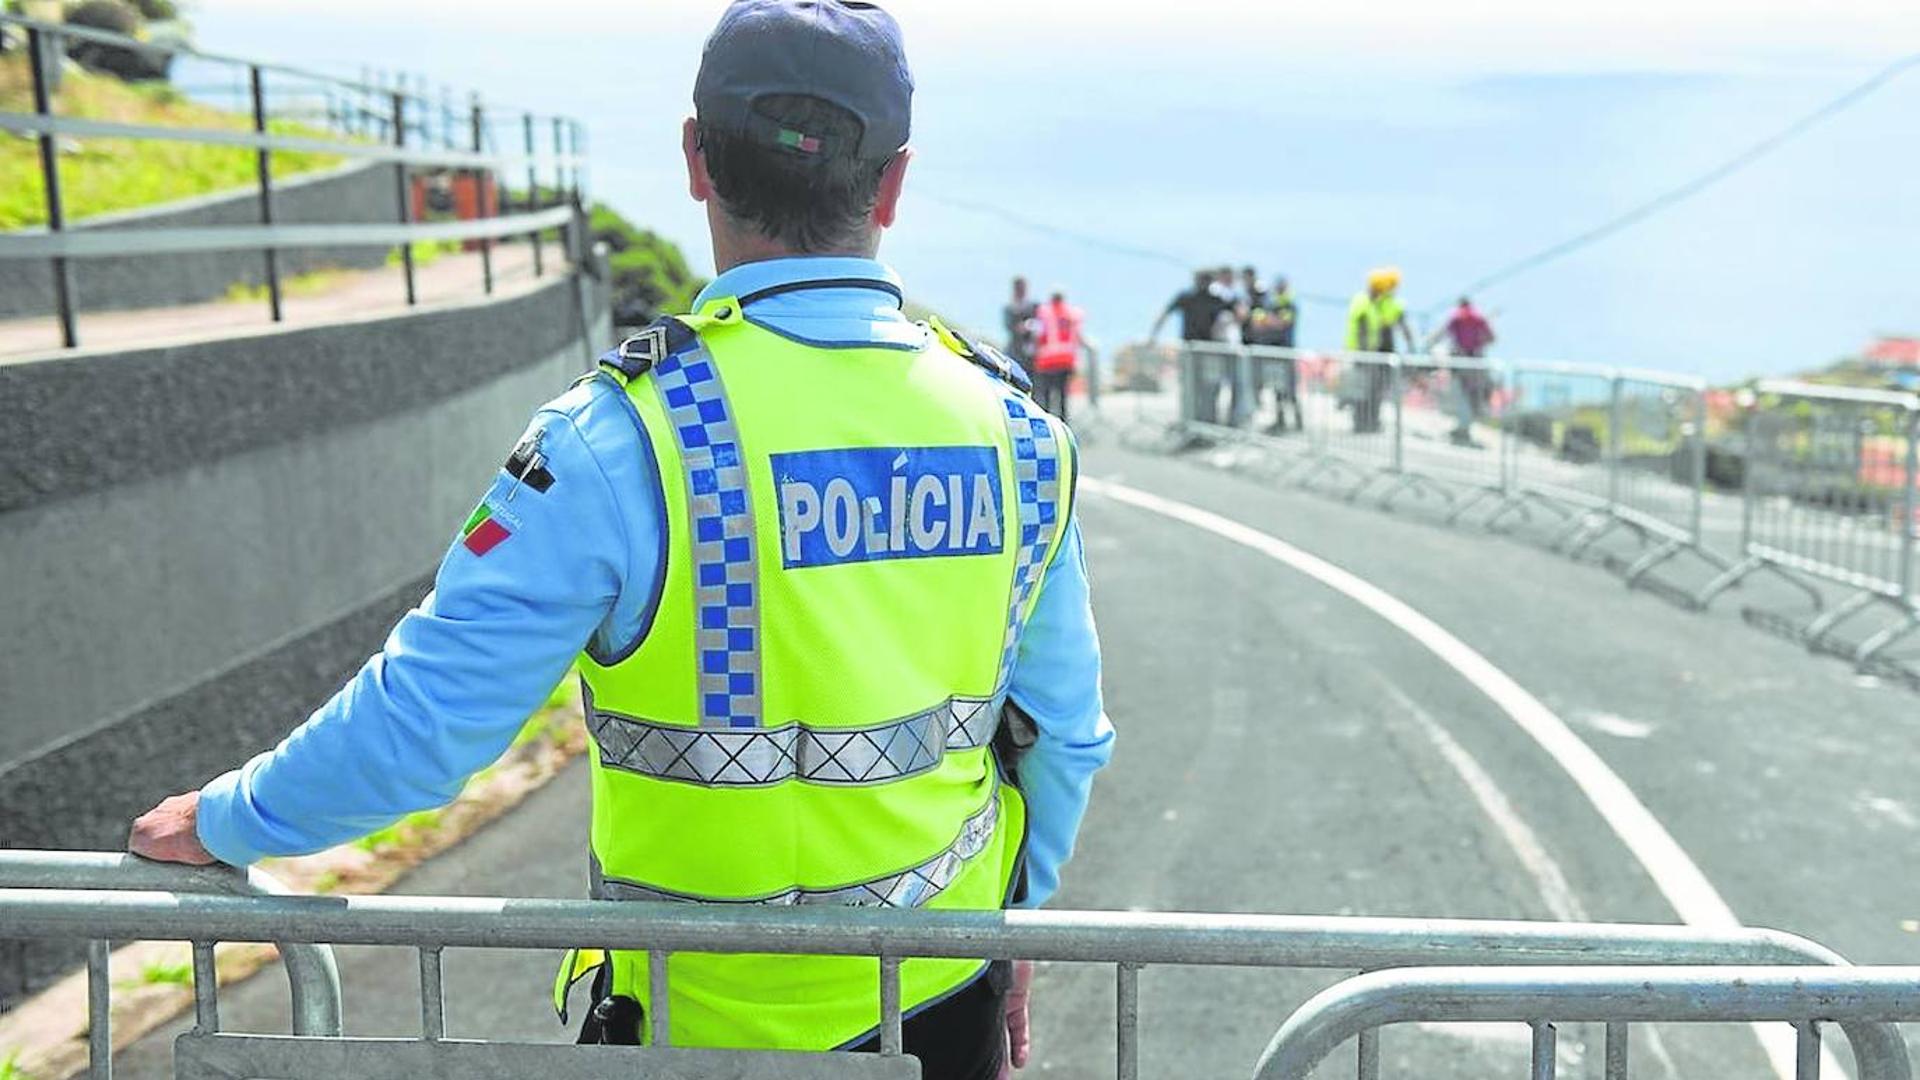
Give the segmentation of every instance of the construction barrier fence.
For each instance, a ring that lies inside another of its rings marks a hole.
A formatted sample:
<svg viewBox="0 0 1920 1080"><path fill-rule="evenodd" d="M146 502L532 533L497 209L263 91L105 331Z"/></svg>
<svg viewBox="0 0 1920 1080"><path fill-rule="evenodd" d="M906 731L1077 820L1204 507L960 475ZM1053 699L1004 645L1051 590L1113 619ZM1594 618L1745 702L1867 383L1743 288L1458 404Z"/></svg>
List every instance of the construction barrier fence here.
<svg viewBox="0 0 1920 1080"><path fill-rule="evenodd" d="M1631 586L1653 588L1699 610L1759 572L1792 582L1813 606L1807 617L1785 616L1793 634L1813 648L1846 656L1864 668L1920 628L1915 561L1920 552L1920 396L1787 381L1762 381L1730 412L1712 406L1731 397L1690 376L1601 365L1312 350L1188 341L1169 356L1175 407L1158 421L1172 436L1165 447L1224 442L1257 446L1279 463L1282 481L1388 505L1407 495L1433 500L1451 524L1471 519L1496 532L1521 521L1546 525L1551 547L1574 557L1595 553ZM1705 567L1706 584L1682 587L1656 573L1683 555ZM1850 642L1838 632L1875 609L1887 616ZM1150 424L1145 393L1135 392L1134 425ZM1600 550L1603 539L1630 538L1627 550ZM1723 461L1710 484L1712 446L1722 447Z"/></svg>
<svg viewBox="0 0 1920 1080"><path fill-rule="evenodd" d="M89 940L91 1077L111 1077L108 941L136 939L188 941L194 950L195 1027L176 1042L176 1075L183 1078L409 1078L421 1076L584 1078L619 1074L699 1077L916 1077L920 1066L902 1047L899 962L917 956L1110 964L1116 972L1115 1073L1122 1080L1140 1077L1140 980L1149 965L1185 965L1349 970L1445 967L1440 981L1468 979L1453 968L1488 968L1484 984L1529 988L1545 1005L1523 1019L1599 1020L1702 1019L1678 998L1652 998L1629 1012L1597 1014L1570 995L1582 967L1629 964L1630 979L1653 980L1649 967L1686 964L1685 985L1708 988L1684 1000L1726 995L1783 965L1832 992L1869 997L1886 981L1872 969L1849 968L1837 954L1801 937L1760 929L1474 920L1068 911L943 912L843 907L728 906L599 901L377 896L285 896L264 876L154 864L121 854L0 851L0 937ZM878 1054L727 1051L672 1046L670 1013L657 1007L649 1017L649 1045L634 1047L553 1045L452 1039L447 1036L441 959L448 948L566 949L583 945L649 953L652 1000L665 1003L670 956L682 952L875 956ZM341 1036L339 978L328 945L385 945L418 952L422 1024L418 1039L366 1039ZM212 962L215 942L279 942L295 992L293 1035L223 1032ZM1785 1013L1752 1018L1841 1021L1866 1079L1906 1080L1906 1052L1891 1013L1863 1007L1850 1012L1796 1004ZM1331 1028L1315 1019L1311 1039L1300 1035L1300 1015L1279 1031L1259 1076L1305 1075L1285 1070L1357 1033L1362 1080L1379 1055L1368 1029L1393 1020L1363 1012L1363 1025ZM1396 988L1433 985L1405 972L1365 977Z"/></svg>

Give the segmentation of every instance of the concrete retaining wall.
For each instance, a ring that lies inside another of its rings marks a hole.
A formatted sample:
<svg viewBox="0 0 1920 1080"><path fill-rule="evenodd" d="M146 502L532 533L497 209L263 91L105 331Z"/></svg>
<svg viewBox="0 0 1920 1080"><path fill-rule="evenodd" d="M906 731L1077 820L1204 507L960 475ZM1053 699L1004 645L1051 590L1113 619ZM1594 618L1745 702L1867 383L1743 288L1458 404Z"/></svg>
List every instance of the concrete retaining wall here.
<svg viewBox="0 0 1920 1080"><path fill-rule="evenodd" d="M114 849L123 843L128 820L161 796L198 785L280 738L330 695L381 643L392 622L426 592L439 558L539 403L558 394L589 362L578 297L586 295L594 351L610 339L604 291L562 277L533 292L493 303L126 353L89 353L0 369L0 563L7 601L0 604L0 845ZM0 943L0 1005L73 959L71 950L22 950Z"/></svg>
<svg viewBox="0 0 1920 1080"><path fill-rule="evenodd" d="M80 260L72 262L80 311L126 310L160 307L219 299L235 285L265 285L264 255L256 251L221 251ZM390 223L397 220L396 180L391 165L351 164L342 168L276 181L274 203L277 224ZM260 224L257 192L246 189L134 211L99 216L74 224L73 229L194 227ZM0 318L50 315L56 311L50 262L36 260L0 260ZM385 264L388 247L283 250L278 261L283 279L323 267L371 268Z"/></svg>

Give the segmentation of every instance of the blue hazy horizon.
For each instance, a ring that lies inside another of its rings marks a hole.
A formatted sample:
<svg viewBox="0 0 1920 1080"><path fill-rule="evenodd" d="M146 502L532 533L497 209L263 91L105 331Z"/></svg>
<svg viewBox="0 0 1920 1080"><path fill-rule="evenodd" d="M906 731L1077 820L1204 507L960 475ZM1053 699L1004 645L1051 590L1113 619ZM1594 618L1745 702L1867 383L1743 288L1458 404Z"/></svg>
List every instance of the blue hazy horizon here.
<svg viewBox="0 0 1920 1080"><path fill-rule="evenodd" d="M1857 83L1874 65L1800 63L1777 73L1695 71L1559 74L1432 68L1395 74L1342 68L1323 57L1311 66L1220 64L1204 50L1056 57L1043 65L1014 48L999 53L919 55L914 162L900 224L882 250L917 298L965 324L992 330L1011 275L1065 285L1103 343L1138 339L1188 276L1183 265L1255 263L1265 275L1283 271L1302 293L1349 296L1369 266L1392 262L1405 272L1404 296L1414 311L1445 309L1469 280L1587 228L1724 160ZM1633 229L1476 297L1495 316L1503 355L1603 362L1690 372L1721 380L1816 367L1857 349L1873 334L1920 331L1911 246L1920 229L1920 145L1903 135L1920 100L1920 75L1886 89L1709 191ZM200 17L200 40L209 49L353 72L362 64L407 70L497 99L581 117L592 131L594 195L680 244L697 269L711 272L701 211L686 198L678 144L700 38L677 31L653 42L535 30L504 43L495 31L450 25L424 40L315 16L228 9ZM1335 345L1342 312L1333 306L1306 308L1302 344ZM973 203L1153 254L1127 254L1022 227Z"/></svg>

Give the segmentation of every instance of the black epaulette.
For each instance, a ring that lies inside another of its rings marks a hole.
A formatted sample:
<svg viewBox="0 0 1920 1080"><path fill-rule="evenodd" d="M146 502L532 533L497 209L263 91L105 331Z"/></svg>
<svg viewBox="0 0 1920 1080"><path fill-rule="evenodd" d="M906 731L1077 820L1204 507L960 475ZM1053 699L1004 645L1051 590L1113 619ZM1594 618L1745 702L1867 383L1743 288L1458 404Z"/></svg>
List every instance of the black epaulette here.
<svg viewBox="0 0 1920 1080"><path fill-rule="evenodd" d="M600 363L616 370L628 381L642 376L668 357L684 351L696 342L696 334L685 323L672 316L663 316L627 339L599 359Z"/></svg>
<svg viewBox="0 0 1920 1080"><path fill-rule="evenodd" d="M1021 365L994 347L973 342L952 328L943 326L942 329L963 347L962 356L997 378L1028 394L1032 393L1032 380Z"/></svg>

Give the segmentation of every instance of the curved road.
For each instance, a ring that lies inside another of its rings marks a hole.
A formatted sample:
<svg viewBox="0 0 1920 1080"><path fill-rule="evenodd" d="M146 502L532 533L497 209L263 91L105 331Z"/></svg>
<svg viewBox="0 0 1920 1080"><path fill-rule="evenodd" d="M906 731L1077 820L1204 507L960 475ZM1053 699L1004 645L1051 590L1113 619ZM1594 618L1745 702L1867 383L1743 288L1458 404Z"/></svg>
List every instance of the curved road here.
<svg viewBox="0 0 1920 1080"><path fill-rule="evenodd" d="M1197 526L1108 496L1090 483L1080 501L1106 657L1109 708L1123 740L1100 787L1057 907L1679 921L1669 895L1567 772L1484 691L1428 646L1321 580ZM1920 846L1920 802L1911 779L1915 697L1859 681L1847 668L1723 618L1692 615L1535 547L1280 488L1191 459L1135 454L1096 434L1084 452L1086 475L1211 511L1336 565L1416 610L1485 658L1571 729L1629 789L1742 921L1807 934L1861 962L1920 963L1919 905L1907 884ZM1287 1011L1337 974L1158 967L1142 973L1143 1076L1243 1076ZM577 768L515 814L411 878L404 891L578 895L583 885L585 786ZM542 1001L552 957L466 952L448 958L451 1034L564 1039ZM1112 970L1050 965L1036 984L1036 1076L1112 1076ZM1526 1076L1524 1028L1390 1031L1383 1041L1383 1076ZM1636 1029L1636 1075L1772 1076L1749 1029ZM366 1034L416 1031L412 955L343 949L351 1029ZM236 1027L284 1030L284 991L270 974L226 995L222 1016ZM1562 1076L1599 1076L1585 1031L1562 1032ZM122 1076L163 1076L165 1043L151 1038L122 1057ZM1351 1075L1346 1052L1324 1074Z"/></svg>

